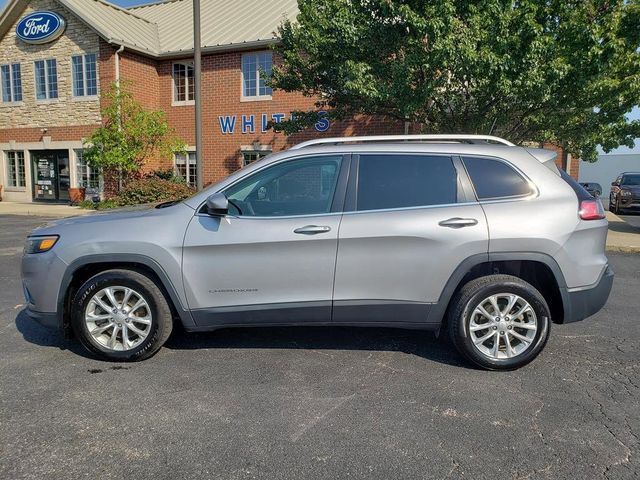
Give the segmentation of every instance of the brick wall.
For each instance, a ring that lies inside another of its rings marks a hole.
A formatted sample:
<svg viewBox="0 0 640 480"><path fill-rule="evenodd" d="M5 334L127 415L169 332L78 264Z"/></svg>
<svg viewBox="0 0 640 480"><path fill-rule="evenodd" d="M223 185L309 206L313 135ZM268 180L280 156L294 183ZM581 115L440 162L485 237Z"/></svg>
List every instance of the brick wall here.
<svg viewBox="0 0 640 480"><path fill-rule="evenodd" d="M283 113L289 115L291 111L313 109L315 100L296 93L275 91L271 100L255 101L241 101L241 51L204 56L203 61L203 133L204 183L208 184L221 179L241 167L242 163L241 146L249 146L255 143L271 146L272 151L279 151L302 141L323 136L338 136L360 134L396 134L403 133L403 124L370 118L360 118L353 121L335 124L326 132L320 133L312 129L289 137L272 131L261 133L261 114L269 115ZM191 146L195 146L195 135L194 124L195 108L191 105L175 106L172 101L173 97L172 66L175 61L163 61L158 65L159 83L159 108L166 112L169 122L176 130L177 134ZM236 115L236 126L234 134L222 134L219 122L219 116ZM242 115L254 115L255 125L255 133L242 133ZM152 167L170 166L170 162L153 162ZM191 61L187 58L181 61Z"/></svg>

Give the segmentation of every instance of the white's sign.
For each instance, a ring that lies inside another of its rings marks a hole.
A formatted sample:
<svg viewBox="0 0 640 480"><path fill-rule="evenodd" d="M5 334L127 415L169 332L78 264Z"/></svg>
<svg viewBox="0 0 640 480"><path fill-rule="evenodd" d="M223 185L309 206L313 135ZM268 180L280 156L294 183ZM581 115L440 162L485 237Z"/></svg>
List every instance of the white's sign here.
<svg viewBox="0 0 640 480"><path fill-rule="evenodd" d="M235 133L236 129L240 130L242 134L253 134L257 132L259 127L259 133L265 133L269 130L268 126L269 122L276 123L280 123L287 119L286 113L275 113L270 115L264 112L260 115L227 115L219 116L219 124L221 133L227 135L231 135ZM330 122L326 117L326 111L320 111L318 114L318 120L314 125L314 129L319 132L326 132L330 126ZM290 117L293 118L293 113Z"/></svg>

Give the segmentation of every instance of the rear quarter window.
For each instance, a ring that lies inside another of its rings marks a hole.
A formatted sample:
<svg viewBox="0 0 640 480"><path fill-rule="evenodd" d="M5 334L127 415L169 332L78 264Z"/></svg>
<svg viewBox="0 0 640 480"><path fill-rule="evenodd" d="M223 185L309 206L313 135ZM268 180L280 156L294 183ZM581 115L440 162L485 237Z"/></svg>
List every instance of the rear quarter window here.
<svg viewBox="0 0 640 480"><path fill-rule="evenodd" d="M502 161L494 159L479 157L464 157L463 160L465 166L475 188L478 199L483 200L525 196L533 193L531 186L513 167Z"/></svg>

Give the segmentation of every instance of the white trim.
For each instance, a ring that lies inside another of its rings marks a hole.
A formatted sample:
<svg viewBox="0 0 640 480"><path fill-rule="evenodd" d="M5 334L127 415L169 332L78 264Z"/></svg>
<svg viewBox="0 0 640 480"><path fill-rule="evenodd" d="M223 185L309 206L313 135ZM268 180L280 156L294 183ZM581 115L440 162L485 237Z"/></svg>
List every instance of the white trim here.
<svg viewBox="0 0 640 480"><path fill-rule="evenodd" d="M194 77L195 75L194 65L193 62L176 61L171 63L171 68L172 90L171 94L172 106L191 106L195 105L195 77L194 78L194 100L189 100L189 82L188 69L191 68L194 72ZM176 100L177 94L176 88L175 69L175 65L181 65L185 66L185 100Z"/></svg>
<svg viewBox="0 0 640 480"><path fill-rule="evenodd" d="M71 55L70 59L71 91L71 101L92 101L100 98L99 59L99 53L91 52L86 52L81 54ZM95 66L96 64L96 95L87 95L86 57L90 55L95 55L96 59ZM80 57L82 61L83 95L75 95L75 89L74 64L73 58Z"/></svg>
<svg viewBox="0 0 640 480"><path fill-rule="evenodd" d="M241 78L240 87L240 102L269 101L273 99L273 95L259 95L260 83L260 69L256 67L256 95L252 96L245 96L245 89L244 64L244 58L250 56L257 56L263 53L271 53L271 64L273 67L273 52L268 50L259 50L261 51L256 51L244 53L240 56L240 74Z"/></svg>
<svg viewBox="0 0 640 480"><path fill-rule="evenodd" d="M10 88L9 93L10 101L4 102L2 89L4 86L2 82L1 70L0 73L0 104L7 106L13 106L22 105L24 100L23 75L22 62L13 62L0 64L0 67L7 66L9 67L9 86ZM20 86L21 100L14 100L15 96L14 73L14 68L16 65L19 67L20 73Z"/></svg>
<svg viewBox="0 0 640 480"><path fill-rule="evenodd" d="M33 68L34 84L34 98L37 104L42 104L55 103L59 101L60 94L58 78L58 63L57 58L42 58L33 60L32 64ZM38 91L38 82L36 66L36 62L43 62L44 64L45 99L37 99ZM56 66L56 87L57 97L53 98L50 97L49 70L49 61L54 61Z"/></svg>
<svg viewBox="0 0 640 480"><path fill-rule="evenodd" d="M28 180L27 182L26 153L24 150L16 149L9 149L7 150L3 150L4 168L4 176L6 184L4 186L4 190L8 192L25 192L27 189ZM10 164L12 164L16 170L16 184L18 184L20 179L18 166L16 162L17 157L10 161L8 155L12 153L15 154L21 153L22 157L24 177L22 180L23 185L9 185L10 177Z"/></svg>

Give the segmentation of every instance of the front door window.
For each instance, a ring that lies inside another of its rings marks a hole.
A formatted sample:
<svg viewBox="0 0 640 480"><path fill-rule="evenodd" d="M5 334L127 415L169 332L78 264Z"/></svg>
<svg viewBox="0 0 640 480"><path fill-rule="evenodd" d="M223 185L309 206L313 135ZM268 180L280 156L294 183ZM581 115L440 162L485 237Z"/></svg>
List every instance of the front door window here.
<svg viewBox="0 0 640 480"><path fill-rule="evenodd" d="M289 161L265 169L239 182L228 189L225 193L230 202L230 212L234 215L256 217L272 217L326 214L330 212L342 160L342 156L322 156Z"/></svg>

